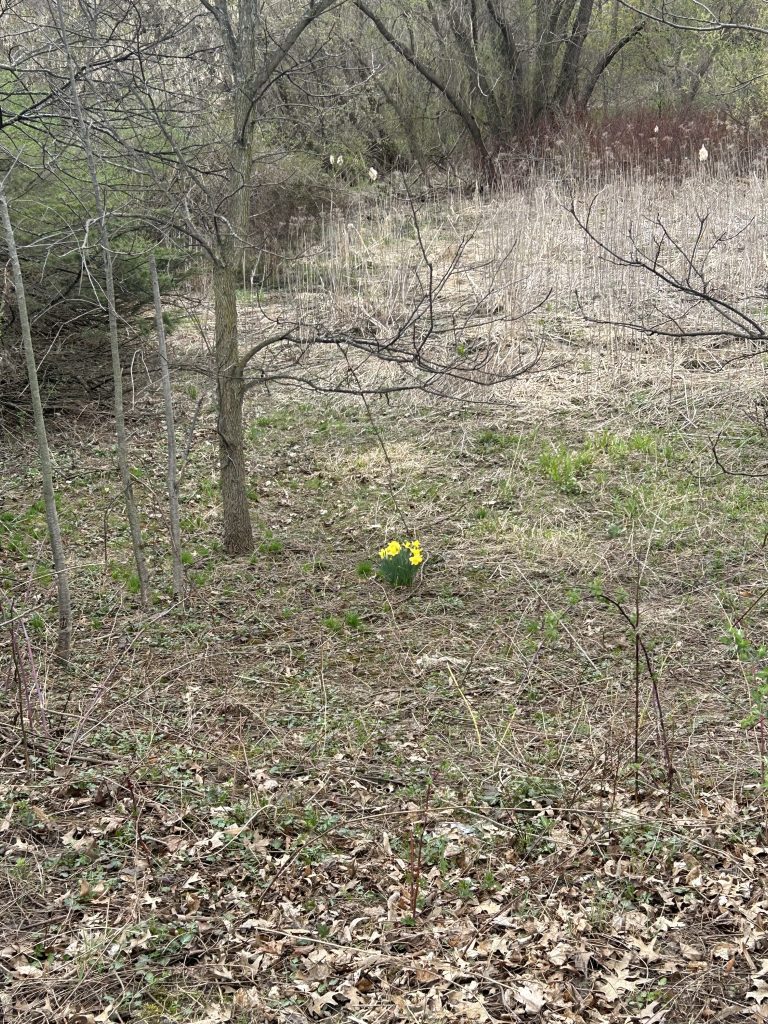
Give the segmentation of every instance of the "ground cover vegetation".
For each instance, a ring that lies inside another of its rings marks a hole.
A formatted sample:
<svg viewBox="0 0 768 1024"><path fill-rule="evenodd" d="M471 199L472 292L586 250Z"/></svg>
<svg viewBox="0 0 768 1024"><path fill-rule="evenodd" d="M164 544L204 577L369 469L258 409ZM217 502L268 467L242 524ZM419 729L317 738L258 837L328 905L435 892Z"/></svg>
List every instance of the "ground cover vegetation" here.
<svg viewBox="0 0 768 1024"><path fill-rule="evenodd" d="M663 1022L764 1020L768 1011L768 675L766 549L766 199L762 5L715 8L494 2L138 3L10 2L2 6L0 201L4 260L0 401L0 1012L10 1022L430 1021Z"/></svg>

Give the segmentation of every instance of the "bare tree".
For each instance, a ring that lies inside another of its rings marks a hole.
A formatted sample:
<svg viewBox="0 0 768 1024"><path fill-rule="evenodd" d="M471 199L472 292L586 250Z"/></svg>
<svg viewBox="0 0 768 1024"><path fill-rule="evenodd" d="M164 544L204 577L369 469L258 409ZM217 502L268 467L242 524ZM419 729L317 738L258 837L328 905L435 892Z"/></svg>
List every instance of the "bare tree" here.
<svg viewBox="0 0 768 1024"><path fill-rule="evenodd" d="M327 12L342 5L345 0L312 0L271 23L260 0L243 0L234 11L226 0L199 0L215 26L227 84L218 117L229 126L229 136L223 146L220 163L213 174L199 175L194 161L172 136L167 125L159 125L177 160L177 172L210 213L210 223L201 225L202 218L185 205L178 224L198 241L209 260L212 272L215 319L214 347L218 404L217 424L223 521L224 547L229 554L249 554L254 548L243 441L244 361L240 350L237 311L237 290L248 241L254 167L254 140L262 104L302 35Z"/></svg>
<svg viewBox="0 0 768 1024"><path fill-rule="evenodd" d="M751 310L749 296L737 299L719 294L708 273L708 264L712 255L728 239L739 233L738 226L716 234L708 231L708 214L698 214L693 240L687 246L672 234L664 222L657 216L653 237L645 243L639 240L631 228L628 235L629 249L623 251L600 236L593 227L593 215L595 199L581 210L572 199L570 208L572 215L585 234L597 247L604 259L617 266L631 269L652 277L661 285L660 296L654 306L644 311L643 315L600 317L581 306L583 315L593 324L621 328L638 334L677 341L712 341L718 345L741 344L741 349L731 357L741 359L768 352L768 329L757 311ZM765 305L762 296L759 301L760 309Z"/></svg>
<svg viewBox="0 0 768 1024"><path fill-rule="evenodd" d="M235 9L223 0L200 0L184 9L206 12L178 37L177 64L164 52L151 59L120 62L109 74L91 75L84 65L78 78L71 45L68 63L69 93L94 192L108 275L109 238L103 192L98 183L94 136L106 153L98 158L111 168L111 180L143 180L144 223L158 233L171 227L189 234L212 272L215 321L213 356L218 403L217 424L225 551L231 554L249 553L254 547L244 446L243 405L247 389L277 381L318 389L359 392L361 385L372 393L401 389L456 390L447 380L466 382L466 387L510 379L533 368L539 353L530 348L515 355L508 341L474 349L467 335L498 331L517 317L500 301L447 303L448 284L465 273L466 246L460 246L453 263L438 272L423 245L409 301L389 322L372 332L365 325L302 314L270 324L268 316L254 336L244 337L238 319L237 291L259 204L254 168L265 147L260 132L272 114L267 102L281 78L301 71L299 41L326 14L341 8L345 0L308 3L297 13L295 7L275 5L268 13L257 0L245 0ZM400 380L369 381L373 363L399 368ZM58 35L66 42L67 32L60 0L55 0ZM113 121L117 95L123 99L121 121ZM328 353L319 368L315 360L318 352Z"/></svg>
<svg viewBox="0 0 768 1024"><path fill-rule="evenodd" d="M534 368L540 354L535 345L517 353L507 337L503 345L465 346L468 336L503 332L505 327L526 313L509 311L492 280L485 294L460 300L448 298L451 284L469 271L466 237L447 267L436 268L424 244L414 215L420 250L408 301L373 332L368 322L306 310L272 319L265 313L259 327L244 334L238 315L237 291L245 255L250 255L252 219L259 216L259 193L254 188L255 141L261 106L302 34L321 16L340 6L331 0L309 6L299 18L292 10L277 44L267 30L260 6L250 1L239 6L236 19L226 4L202 1L215 25L222 65L214 68L225 84L214 109L217 121L228 126L228 135L203 153L193 126L183 142L164 111L180 102L166 82L146 104L174 161L168 181L157 180L158 189L165 188L173 224L194 238L212 271L215 324L213 353L218 401L217 420L225 550L231 554L249 553L255 546L249 512L247 469L244 450L243 403L249 389L279 383L321 391L355 394L422 389L455 394L457 380L469 386L507 381ZM391 377L394 366L400 371L396 380ZM152 95L149 83L143 93Z"/></svg>
<svg viewBox="0 0 768 1024"><path fill-rule="evenodd" d="M411 12L402 4L391 4L389 18L383 4L373 5L363 0L354 0L355 5L391 48L440 93L459 118L471 140L485 175L492 182L496 176L495 155L499 148L551 116L564 114L574 108L585 109L601 77L625 47L638 37L647 22L641 18L615 38L600 50L586 54L596 8L593 0L543 0L529 10L526 5L498 0L455 0L441 5L428 0L421 12Z"/></svg>
<svg viewBox="0 0 768 1024"><path fill-rule="evenodd" d="M438 90L458 116L469 135L480 158L483 169L489 177L493 177L493 162L492 155L487 145L481 125L471 104L453 84L450 78L442 75L425 60L420 57L415 46L397 37L377 11L362 0L355 0L355 5L375 27L385 41L413 68L431 85Z"/></svg>
<svg viewBox="0 0 768 1024"><path fill-rule="evenodd" d="M149 263L154 299L156 329L160 358L167 440L167 485L169 505L169 520L173 574L173 583L175 596L182 601L184 596L184 573L181 555L181 541L174 419L170 374L167 352L164 320L158 273L154 254L150 254Z"/></svg>
<svg viewBox="0 0 768 1024"><path fill-rule="evenodd" d="M740 235L743 228L731 227L726 231L712 232L708 214L698 214L692 238L685 244L657 216L651 240L641 241L630 228L626 251L607 241L593 228L593 201L581 210L571 201L571 215L608 263L651 277L660 287L658 299L640 314L622 316L620 311L606 317L597 316L578 302L587 322L614 330L618 328L644 337L666 339L675 346L693 343L695 355L689 353L690 365L699 366L702 347L709 342L708 365L721 368L768 354L768 325L764 317L766 293L764 288L754 295L731 296L723 294L713 282L709 269L710 260L722 246ZM768 478L766 467L730 465L720 451L722 431L710 441L714 463L726 475L757 478ZM751 418L764 438L768 438L768 402L762 397L755 401Z"/></svg>
<svg viewBox="0 0 768 1024"><path fill-rule="evenodd" d="M47 527L51 547L58 599L58 628L57 655L64 663L69 660L71 645L72 611L67 568L57 510L50 453L38 381L36 360L26 302L23 277L3 183L0 181L0 217L12 270L33 413L35 433L38 449Z"/></svg>
<svg viewBox="0 0 768 1024"><path fill-rule="evenodd" d="M589 239L597 246L603 258L617 266L629 268L654 278L661 286L661 295L674 304L662 301L642 316L599 318L582 308L585 317L592 323L621 328L643 335L681 341L710 341L719 346L734 345L742 347L729 360L739 360L768 352L768 329L761 315L765 297L759 296L759 306L755 308L754 297L733 298L719 293L709 275L709 261L715 250L743 229L730 225L727 230L713 234L709 229L709 214L698 214L692 243L685 245L658 216L652 239L642 243L631 228L628 235L629 248L624 252L598 234L592 224L596 197L582 210L571 200L571 214ZM691 103L724 38L733 31L768 36L768 27L761 23L765 5L744 0L726 0L715 5L699 0L654 4L621 0L622 6L647 20L683 33L718 36L717 40L701 57L686 98Z"/></svg>
<svg viewBox="0 0 768 1024"><path fill-rule="evenodd" d="M149 594L149 580L144 553L139 516L134 496L129 461L127 436L123 403L122 371L118 330L112 252L107 214L89 129L78 93L77 69L69 42L61 1L55 0L55 15L61 45L66 59L69 81L69 96L74 112L81 144L85 155L98 221L104 273L114 394L113 398L119 471L130 532L142 603L146 604Z"/></svg>

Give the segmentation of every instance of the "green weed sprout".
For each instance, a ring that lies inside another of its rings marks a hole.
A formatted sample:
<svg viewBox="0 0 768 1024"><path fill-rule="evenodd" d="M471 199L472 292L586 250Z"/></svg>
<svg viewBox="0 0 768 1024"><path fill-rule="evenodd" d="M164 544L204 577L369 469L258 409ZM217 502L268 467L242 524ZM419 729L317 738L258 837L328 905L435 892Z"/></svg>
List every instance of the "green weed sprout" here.
<svg viewBox="0 0 768 1024"><path fill-rule="evenodd" d="M762 765L763 785L768 789L768 744L766 740L766 723L768 719L768 647L764 644L754 645L743 630L736 626L729 625L723 642L731 645L739 661L746 666L745 676L750 688L751 706L748 713L741 723L742 728L755 728L757 737L757 742Z"/></svg>
<svg viewBox="0 0 768 1024"><path fill-rule="evenodd" d="M412 585L419 566L423 561L423 555L420 542L416 540L401 542L395 539L391 541L379 551L379 562L377 570L380 577L393 586L408 586Z"/></svg>

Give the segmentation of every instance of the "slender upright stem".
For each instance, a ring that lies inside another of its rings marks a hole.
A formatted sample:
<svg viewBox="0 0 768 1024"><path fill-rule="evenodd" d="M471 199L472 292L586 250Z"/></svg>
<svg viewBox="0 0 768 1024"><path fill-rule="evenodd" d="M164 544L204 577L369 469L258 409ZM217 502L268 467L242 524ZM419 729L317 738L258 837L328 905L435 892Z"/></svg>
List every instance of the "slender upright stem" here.
<svg viewBox="0 0 768 1024"><path fill-rule="evenodd" d="M640 585L638 580L635 591L634 630L634 698L635 702L634 717L634 782L635 800L639 799L639 762L640 758L639 743L640 697L641 663L640 609Z"/></svg>
<svg viewBox="0 0 768 1024"><path fill-rule="evenodd" d="M134 497L128 455L128 445L123 404L122 370L119 345L112 252L104 200L98 176L95 157L77 86L76 67L68 41L61 0L56 0L55 11L60 38L67 62L72 105L75 112L80 138L84 151L100 229L100 243L104 270L114 395L114 410L119 470L129 524L142 604L146 604L149 596L149 580L144 553L139 516Z"/></svg>
<svg viewBox="0 0 768 1024"><path fill-rule="evenodd" d="M167 445L167 483L169 506L169 519L172 555L174 593L179 600L183 600L184 588L184 575L181 554L181 542L174 420L170 374L166 345L165 329L157 268L154 254L149 255L149 266L153 291L156 327L160 359L166 425Z"/></svg>
<svg viewBox="0 0 768 1024"><path fill-rule="evenodd" d="M27 307L23 276L5 192L0 181L0 216L13 275L20 326L33 412L34 427L38 450L47 527L51 548L57 587L58 605L58 627L57 656L66 664L70 655L72 620L72 611L67 568L57 510L51 460L37 374L37 367Z"/></svg>

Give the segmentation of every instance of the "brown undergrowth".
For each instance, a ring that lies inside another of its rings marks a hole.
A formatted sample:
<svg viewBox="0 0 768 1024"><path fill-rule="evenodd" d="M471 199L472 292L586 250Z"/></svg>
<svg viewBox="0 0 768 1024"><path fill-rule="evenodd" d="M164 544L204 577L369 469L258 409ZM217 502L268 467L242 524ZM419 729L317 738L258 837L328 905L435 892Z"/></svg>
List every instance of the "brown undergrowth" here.
<svg viewBox="0 0 768 1024"><path fill-rule="evenodd" d="M276 392L255 396L248 410L248 462L258 547L252 559L228 560L219 549L214 414L199 377L176 374L178 433L193 432L181 493L187 608L170 597L159 392L150 366L131 395L133 466L155 586L153 607L140 610L114 473L111 428L103 413L51 420L51 436L78 613L73 662L67 673L54 664L52 590L31 440L18 425L3 433L0 499L2 562L0 845L4 1019L21 1022L172 1021L419 1021L674 1022L764 1018L768 1003L767 844L761 753L766 501L762 471L766 438L753 414L764 385L760 361L729 363L720 349L703 361L635 342L622 353L565 324L565 304L548 311L549 358L538 375L517 381L505 400L456 403L405 396L368 402ZM426 557L414 587L390 590L371 573L377 550L393 536L419 537Z"/></svg>

